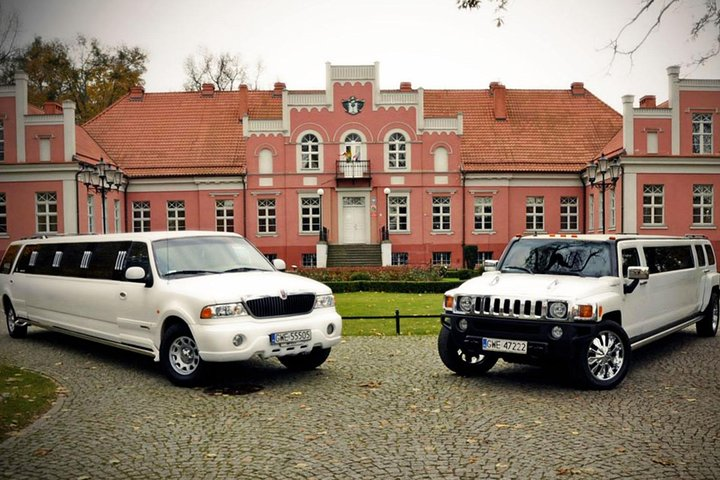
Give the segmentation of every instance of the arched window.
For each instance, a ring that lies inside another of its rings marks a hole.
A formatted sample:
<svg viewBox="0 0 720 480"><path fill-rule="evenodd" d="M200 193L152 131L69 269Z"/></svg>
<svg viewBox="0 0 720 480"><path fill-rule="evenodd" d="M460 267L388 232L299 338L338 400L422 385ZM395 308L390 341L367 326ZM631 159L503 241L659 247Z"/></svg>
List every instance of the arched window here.
<svg viewBox="0 0 720 480"><path fill-rule="evenodd" d="M437 172L448 172L448 150L442 147L440 147L435 150L434 155L434 170Z"/></svg>
<svg viewBox="0 0 720 480"><path fill-rule="evenodd" d="M405 135L399 132L396 132L391 134L388 140L388 169L407 169L407 144Z"/></svg>
<svg viewBox="0 0 720 480"><path fill-rule="evenodd" d="M273 174L273 158L272 153L269 149L264 149L260 151L259 158L259 174Z"/></svg>
<svg viewBox="0 0 720 480"><path fill-rule="evenodd" d="M363 156L362 147L363 141L361 136L357 133L352 132L346 135L344 139L343 146L343 153L348 152L351 158L347 160L364 160Z"/></svg>
<svg viewBox="0 0 720 480"><path fill-rule="evenodd" d="M320 143L318 138L315 134L307 133L301 138L300 145L300 156L301 161L300 168L303 170L318 170L320 167Z"/></svg>

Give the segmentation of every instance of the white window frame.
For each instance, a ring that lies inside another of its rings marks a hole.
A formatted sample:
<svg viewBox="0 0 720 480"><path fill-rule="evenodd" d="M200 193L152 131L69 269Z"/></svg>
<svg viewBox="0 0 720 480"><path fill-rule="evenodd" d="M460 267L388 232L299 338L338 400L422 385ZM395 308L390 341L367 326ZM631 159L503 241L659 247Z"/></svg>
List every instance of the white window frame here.
<svg viewBox="0 0 720 480"><path fill-rule="evenodd" d="M388 217L389 232L393 233L410 232L410 221L411 217L410 212L410 198L409 193L391 193L388 197L387 213ZM400 226L403 222L404 219L405 228L401 230Z"/></svg>
<svg viewBox="0 0 720 480"><path fill-rule="evenodd" d="M713 113L692 113L692 153L704 155L713 153Z"/></svg>
<svg viewBox="0 0 720 480"><path fill-rule="evenodd" d="M4 161L5 159L5 147L4 126L4 120L0 119L0 161Z"/></svg>
<svg viewBox="0 0 720 480"><path fill-rule="evenodd" d="M297 170L300 172L318 172L323 170L323 141L321 136L316 131L305 131L298 136L297 147ZM310 141L309 136L313 136L315 141ZM308 158L306 161L306 155Z"/></svg>
<svg viewBox="0 0 720 480"><path fill-rule="evenodd" d="M114 216L114 229L115 233L119 233L122 231L121 218L121 204L120 200L115 199L113 204Z"/></svg>
<svg viewBox="0 0 720 480"><path fill-rule="evenodd" d="M525 224L526 231L533 232L544 232L545 227L544 196L526 196L526 217Z"/></svg>
<svg viewBox="0 0 720 480"><path fill-rule="evenodd" d="M714 186L711 184L695 184L693 187L693 209L692 213L693 225L695 227L712 226L714 223ZM702 221L706 219L709 221Z"/></svg>
<svg viewBox="0 0 720 480"><path fill-rule="evenodd" d="M227 232L234 232L234 200L230 199L216 199L215 204L215 219L216 231Z"/></svg>
<svg viewBox="0 0 720 480"><path fill-rule="evenodd" d="M277 232L277 203L275 198L259 198L257 201L257 231L258 235L275 235Z"/></svg>
<svg viewBox="0 0 720 480"><path fill-rule="evenodd" d="M302 263L302 267L305 268L316 268L317 266L317 254L315 253L302 253L301 255Z"/></svg>
<svg viewBox="0 0 720 480"><path fill-rule="evenodd" d="M432 196L432 232L442 232L444 233L452 231L451 214L451 196L443 195Z"/></svg>
<svg viewBox="0 0 720 480"><path fill-rule="evenodd" d="M575 196L562 196L560 199L560 231L575 232L579 230L579 199ZM574 229L573 225L574 222Z"/></svg>
<svg viewBox="0 0 720 480"><path fill-rule="evenodd" d="M8 232L7 213L7 197L5 192L0 192L0 236L6 236Z"/></svg>
<svg viewBox="0 0 720 480"><path fill-rule="evenodd" d="M616 217L617 213L616 208L617 208L616 201L616 190L610 190L610 196L609 198L610 206L609 229L613 230L616 229Z"/></svg>
<svg viewBox="0 0 720 480"><path fill-rule="evenodd" d="M432 252L432 265L437 266L451 266L451 252L445 251L440 252Z"/></svg>
<svg viewBox="0 0 720 480"><path fill-rule="evenodd" d="M474 198L474 231L479 232L493 232L493 198L488 196L483 196Z"/></svg>
<svg viewBox="0 0 720 480"><path fill-rule="evenodd" d="M184 200L167 200L167 231L182 231L186 230L186 217L185 204Z"/></svg>
<svg viewBox="0 0 720 480"><path fill-rule="evenodd" d="M410 153L411 149L408 135L405 131L399 130L393 130L388 133L385 142L385 166L386 170L395 172L402 171L410 171Z"/></svg>
<svg viewBox="0 0 720 480"><path fill-rule="evenodd" d="M298 203L298 216L299 220L298 225L299 233L307 235L310 234L319 234L320 224L320 207L321 197L316 194L308 194L304 195L300 195Z"/></svg>
<svg viewBox="0 0 720 480"><path fill-rule="evenodd" d="M147 232L151 231L151 206L149 201L132 201L132 218L133 232Z"/></svg>
<svg viewBox="0 0 720 480"><path fill-rule="evenodd" d="M87 210L88 222L87 226L88 230L88 233L95 233L95 220L94 195L87 195Z"/></svg>
<svg viewBox="0 0 720 480"><path fill-rule="evenodd" d="M660 227L664 226L664 215L665 211L664 206L664 185L658 184L643 185L642 218L642 225L646 227ZM649 222L645 220L649 218Z"/></svg>
<svg viewBox="0 0 720 480"><path fill-rule="evenodd" d="M588 220L587 231L593 231L595 227L595 216L594 201L595 197L591 194L588 198Z"/></svg>
<svg viewBox="0 0 720 480"><path fill-rule="evenodd" d="M409 257L408 252L391 252L391 265L396 266L403 266L409 264Z"/></svg>
<svg viewBox="0 0 720 480"><path fill-rule="evenodd" d="M58 209L57 192L36 192L35 204L36 228L36 232L40 234L47 233L58 233Z"/></svg>

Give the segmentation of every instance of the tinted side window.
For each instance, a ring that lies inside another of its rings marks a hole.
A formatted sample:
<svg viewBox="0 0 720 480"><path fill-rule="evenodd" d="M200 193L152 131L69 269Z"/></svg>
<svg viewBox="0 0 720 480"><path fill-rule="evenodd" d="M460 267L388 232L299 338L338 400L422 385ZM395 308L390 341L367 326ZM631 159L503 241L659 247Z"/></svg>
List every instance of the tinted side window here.
<svg viewBox="0 0 720 480"><path fill-rule="evenodd" d="M126 241L124 242L111 242L91 243L87 244L87 251L91 252L86 273L87 278L102 279L111 279L120 280L122 277L122 265L118 265L120 257L124 258L131 242Z"/></svg>
<svg viewBox="0 0 720 480"><path fill-rule="evenodd" d="M670 246L644 247L644 250L649 271L652 274L692 268L694 267L694 261L690 244L682 246Z"/></svg>
<svg viewBox="0 0 720 480"><path fill-rule="evenodd" d="M20 245L10 245L4 254L2 262L0 266L0 273L5 274L9 274L13 263L20 249Z"/></svg>
<svg viewBox="0 0 720 480"><path fill-rule="evenodd" d="M58 250L58 245L50 244L43 244L38 246L35 258L31 258L30 265L32 269L31 273L45 275L53 275L57 274L58 268L52 266L56 258L56 254Z"/></svg>
<svg viewBox="0 0 720 480"><path fill-rule="evenodd" d="M713 250L711 245L707 244L705 246L705 250L707 257L709 266L710 265L714 265L715 263L715 258Z"/></svg>
<svg viewBox="0 0 720 480"><path fill-rule="evenodd" d="M696 255L698 259L698 266L704 266L706 265L706 261L702 245L694 245L695 249Z"/></svg>
<svg viewBox="0 0 720 480"><path fill-rule="evenodd" d="M123 280L126 269L135 266L142 267L146 273L146 277L140 282L145 282L146 280L151 278L151 271L147 244L143 242L132 242L132 244L128 250L124 265L122 269L122 276Z"/></svg>
<svg viewBox="0 0 720 480"><path fill-rule="evenodd" d="M628 268L632 266L641 266L639 254L637 248L622 249L622 276L627 279Z"/></svg>

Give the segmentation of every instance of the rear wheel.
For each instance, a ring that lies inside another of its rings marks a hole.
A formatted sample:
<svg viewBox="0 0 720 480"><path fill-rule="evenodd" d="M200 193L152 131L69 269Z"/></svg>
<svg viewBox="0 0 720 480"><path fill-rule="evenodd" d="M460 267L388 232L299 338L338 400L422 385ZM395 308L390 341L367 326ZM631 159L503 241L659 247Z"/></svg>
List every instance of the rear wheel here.
<svg viewBox="0 0 720 480"><path fill-rule="evenodd" d="M490 354L471 353L456 344L452 338L450 329L442 326L438 339L438 352L445 366L459 375L468 376L474 376L484 374L494 366L498 360L498 356Z"/></svg>
<svg viewBox="0 0 720 480"><path fill-rule="evenodd" d="M699 336L708 337L712 337L716 335L718 330L718 325L720 317L720 294L717 290L713 290L711 297L710 302L704 313L704 316L702 320L696 323L696 331Z"/></svg>
<svg viewBox="0 0 720 480"><path fill-rule="evenodd" d="M582 385L593 389L604 390L614 388L621 383L628 371L630 362L630 345L628 337L620 325L610 321L604 321L599 324L595 335L581 346L575 360L578 378Z"/></svg>
<svg viewBox="0 0 720 480"><path fill-rule="evenodd" d="M161 363L165 373L172 382L179 386L195 386L201 379L205 369L205 362L200 358L199 349L188 327L180 324L176 324L170 326L164 334L161 346Z"/></svg>
<svg viewBox="0 0 720 480"><path fill-rule="evenodd" d="M316 368L323 364L330 354L332 348L326 348L316 347L308 353L295 355L278 357L278 360L287 368L294 371L308 371Z"/></svg>
<svg viewBox="0 0 720 480"><path fill-rule="evenodd" d="M26 337L28 328L26 324L18 321L14 308L10 302L6 302L4 308L8 332L10 337L15 338L22 338Z"/></svg>

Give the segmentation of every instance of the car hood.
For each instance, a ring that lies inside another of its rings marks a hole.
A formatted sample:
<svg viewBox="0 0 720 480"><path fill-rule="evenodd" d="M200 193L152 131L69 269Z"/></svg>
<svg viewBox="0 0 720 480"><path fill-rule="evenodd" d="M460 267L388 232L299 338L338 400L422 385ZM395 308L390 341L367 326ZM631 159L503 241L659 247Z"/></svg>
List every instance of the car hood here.
<svg viewBox="0 0 720 480"><path fill-rule="evenodd" d="M457 288L445 293L449 295L461 294L536 299L542 299L546 298L571 300L589 297L599 293L606 292L610 289L620 285L620 280L615 277L582 277L562 275L549 275L513 273L487 272L481 276L468 280Z"/></svg>
<svg viewBox="0 0 720 480"><path fill-rule="evenodd" d="M236 302L244 299L261 297L290 295L302 293L325 294L331 294L331 288L319 282L299 275L273 271L252 271L243 272L203 275L166 280L162 280L172 284L173 290L195 296L200 292L207 292L207 303L217 303Z"/></svg>

